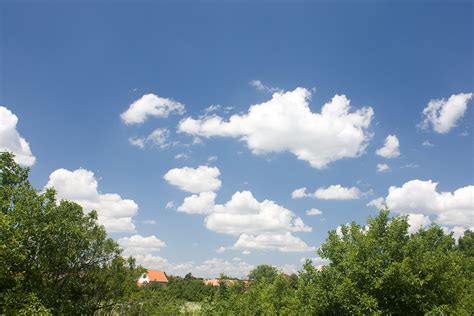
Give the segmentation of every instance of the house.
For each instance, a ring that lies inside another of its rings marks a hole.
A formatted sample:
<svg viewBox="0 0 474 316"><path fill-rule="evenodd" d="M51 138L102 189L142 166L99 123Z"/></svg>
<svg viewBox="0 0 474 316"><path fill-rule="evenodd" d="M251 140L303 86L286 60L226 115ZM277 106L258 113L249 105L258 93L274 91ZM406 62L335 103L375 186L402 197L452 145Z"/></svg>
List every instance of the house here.
<svg viewBox="0 0 474 316"><path fill-rule="evenodd" d="M155 282L165 287L168 285L168 280L165 273L163 271L157 270L147 270L139 279L137 282L139 286L144 284L149 283Z"/></svg>

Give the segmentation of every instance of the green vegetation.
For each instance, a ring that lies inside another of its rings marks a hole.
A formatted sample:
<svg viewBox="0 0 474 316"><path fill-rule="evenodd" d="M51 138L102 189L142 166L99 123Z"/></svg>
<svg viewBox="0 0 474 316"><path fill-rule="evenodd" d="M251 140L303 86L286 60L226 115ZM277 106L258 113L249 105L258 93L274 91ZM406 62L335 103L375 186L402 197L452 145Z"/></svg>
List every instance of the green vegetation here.
<svg viewBox="0 0 474 316"><path fill-rule="evenodd" d="M326 241L317 252L320 256L329 260L329 264L317 270L309 259L297 275L286 276L269 265L260 265L250 272L248 285L242 282L228 283L222 275L219 287L207 286L190 274L183 278L171 276L167 289L154 284L138 287L135 282L144 269L135 265L133 258L123 258L119 247L97 223L96 212L85 214L79 205L66 201L57 203L53 189L38 193L28 181L28 170L20 167L15 163L11 154L3 153L0 157L0 314L13 315L54 314L174 315L178 314L251 315L337 315L357 314L430 315L470 315L474 308L474 232L468 231L457 242L436 225L409 235L407 217L390 217L388 210L382 210L377 217L369 219L366 227L354 223L342 227L340 236L331 230Z"/></svg>
<svg viewBox="0 0 474 316"><path fill-rule="evenodd" d="M205 285L202 280L193 277L191 273L188 273L184 278L171 276L168 278L169 282L168 284L167 291L174 297L185 301L196 302L200 302L213 294L215 290L214 286L209 285Z"/></svg>
<svg viewBox="0 0 474 316"><path fill-rule="evenodd" d="M369 219L367 228L353 223L342 228L342 237L331 231L327 240L320 248L318 252L320 256L331 260L330 264L317 270L308 259L299 273L296 288L291 286L291 278L270 273L271 267L259 266L249 274L256 277L247 291L242 292L225 289L226 295L216 295L205 309L207 313L233 315L241 314L252 315L260 314L307 315L389 314L396 315L470 315L474 308L474 234L469 231L461 238L457 247L451 235L444 234L441 228L434 226L411 235L408 234L408 226L406 217L389 218L389 211L381 211L377 217Z"/></svg>
<svg viewBox="0 0 474 316"><path fill-rule="evenodd" d="M28 170L20 167L15 163L11 154L3 153L0 158L0 314L30 314L51 312L55 314L91 314L103 309L108 309L125 301L136 286L136 281L142 270L136 267L132 258L125 259L120 255L121 249L112 239L108 238L103 227L97 224L97 216L95 211L85 215L81 207L75 203L64 201L58 204L53 189L40 193L35 190L28 181Z"/></svg>

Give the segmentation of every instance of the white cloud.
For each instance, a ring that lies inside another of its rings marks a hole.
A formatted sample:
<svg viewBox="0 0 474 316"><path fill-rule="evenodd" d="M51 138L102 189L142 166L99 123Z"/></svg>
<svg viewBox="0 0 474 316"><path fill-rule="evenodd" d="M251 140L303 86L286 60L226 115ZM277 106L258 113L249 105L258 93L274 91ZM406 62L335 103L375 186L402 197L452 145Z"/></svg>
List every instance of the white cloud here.
<svg viewBox="0 0 474 316"><path fill-rule="evenodd" d="M422 144L422 146L429 147L434 147L434 143L433 145L429 140L425 140Z"/></svg>
<svg viewBox="0 0 474 316"><path fill-rule="evenodd" d="M211 105L204 109L204 111L206 114L213 112L214 112L220 109L222 107L219 105Z"/></svg>
<svg viewBox="0 0 474 316"><path fill-rule="evenodd" d="M164 128L156 128L152 133L147 136L147 140L151 142L155 145L157 145L162 148L169 146L169 144L167 144L167 140L169 135L169 133L168 129Z"/></svg>
<svg viewBox="0 0 474 316"><path fill-rule="evenodd" d="M15 156L15 161L22 166L26 167L30 167L34 164L36 159L33 155L30 149L28 142L22 137L21 137L16 128L18 121L18 117L14 114L6 107L0 106L0 152L12 152Z"/></svg>
<svg viewBox="0 0 474 316"><path fill-rule="evenodd" d="M193 195L185 198L182 205L177 208L177 211L186 213L191 214L207 214L213 211L214 205L214 201L217 195L213 192L202 192L197 195Z"/></svg>
<svg viewBox="0 0 474 316"><path fill-rule="evenodd" d="M57 193L58 199L65 199L73 201L79 204L88 212L92 210L96 210L98 214L98 219L100 224L105 226L108 232L119 232L134 231L135 227L132 221L132 217L135 216L138 210L138 206L133 200L127 199L122 199L120 195L108 193L104 194L98 192L98 184L93 172L82 168L72 171L65 169L58 169L51 173L48 182L45 187L54 187Z"/></svg>
<svg viewBox="0 0 474 316"><path fill-rule="evenodd" d="M399 167L403 169L406 168L418 168L419 166L419 165L414 163L410 163L408 164L407 164L403 166Z"/></svg>
<svg viewBox="0 0 474 316"><path fill-rule="evenodd" d="M437 215L436 223L446 225L456 225L461 226L472 225L474 222L474 186L472 185L460 188L452 192L437 192L437 183L430 180L426 181L416 179L407 182L400 187L392 186L389 188L389 192L386 198L387 205L394 211L401 213L428 214L433 214Z"/></svg>
<svg viewBox="0 0 474 316"><path fill-rule="evenodd" d="M399 141L396 135L388 135L385 140L384 146L376 151L376 154L382 157L387 158L394 158L399 156L400 155L399 146Z"/></svg>
<svg viewBox="0 0 474 316"><path fill-rule="evenodd" d="M146 254L152 252L156 252L167 245L164 242L153 235L146 237L139 235L132 235L134 236L120 238L117 242L118 242L120 246L124 249L124 255L128 256L131 255L142 254Z"/></svg>
<svg viewBox="0 0 474 316"><path fill-rule="evenodd" d="M172 201L170 201L166 203L165 208L167 209L171 209L175 207L174 202Z"/></svg>
<svg viewBox="0 0 474 316"><path fill-rule="evenodd" d="M193 274L201 276L210 277L218 277L220 273L233 277L237 277L242 278L247 276L254 266L242 261L232 263L223 259L217 258L213 258L208 260L207 260L196 266Z"/></svg>
<svg viewBox="0 0 474 316"><path fill-rule="evenodd" d="M321 187L317 189L314 193L306 193L307 188L303 187L297 189L292 192L292 198L295 199L306 197L310 197L318 199L329 200L343 200L358 199L362 194L358 188L354 187L348 188L344 187L339 184L335 185L331 185L327 187Z"/></svg>
<svg viewBox="0 0 474 316"><path fill-rule="evenodd" d="M297 199L302 198L308 196L308 194L306 192L307 188L306 187L302 187L302 188L295 189L292 193L292 197L293 199Z"/></svg>
<svg viewBox="0 0 474 316"><path fill-rule="evenodd" d="M193 193L199 193L218 190L221 186L221 182L218 178L221 173L217 167L200 166L197 168L192 168L188 167L171 169L164 175L164 179L169 183L180 188L181 190Z"/></svg>
<svg viewBox="0 0 474 316"><path fill-rule="evenodd" d="M218 157L216 156L209 156L207 160L209 162L213 162L217 161Z"/></svg>
<svg viewBox="0 0 474 316"><path fill-rule="evenodd" d="M297 217L294 213L270 200L265 200L261 202L257 201L249 191L236 192L232 197L231 200L224 204L215 204L216 193L212 192L205 192L185 198L183 204L178 207L177 211L193 214L206 214L205 220L205 224L208 229L214 232L239 236L239 241L231 248L236 249L244 249L246 244L251 249L259 249L289 251L304 251L301 249L309 249L307 245L303 247L304 242L297 237L291 235L291 232L307 232L312 231L310 227L306 226L301 218ZM261 246L256 246L259 242Z"/></svg>
<svg viewBox="0 0 474 316"><path fill-rule="evenodd" d="M314 195L317 199L332 200L346 200L357 199L360 197L361 193L359 189L355 187L347 188L342 186L338 184L339 185L332 185L326 188L321 188L317 189Z"/></svg>
<svg viewBox="0 0 474 316"><path fill-rule="evenodd" d="M220 247L215 251L218 253L222 253L226 251L226 248L222 246Z"/></svg>
<svg viewBox="0 0 474 316"><path fill-rule="evenodd" d="M139 147L139 148L143 149L147 143L152 143L150 144L158 146L161 148L165 148L169 146L170 145L167 141L167 140L169 136L169 130L165 128L157 128L151 133L146 137L131 137L128 139L130 144Z"/></svg>
<svg viewBox="0 0 474 316"><path fill-rule="evenodd" d="M315 208L312 208L306 211L306 215L311 216L315 216L324 214L320 210Z"/></svg>
<svg viewBox="0 0 474 316"><path fill-rule="evenodd" d="M181 121L178 127L178 131L196 136L209 137L217 136L238 138L246 143L254 154L261 154L288 151L296 155L298 159L306 161L316 168L325 168L329 163L343 158L356 157L363 153L371 136L367 131L373 115L373 110L369 106L350 113L350 101L343 95L337 95L328 103L324 105L320 113L311 112L309 101L311 94L309 90L302 88L298 88L292 91L274 93L271 100L260 104L252 105L246 114L240 115L233 115L227 122L217 115L200 119L187 118Z"/></svg>
<svg viewBox="0 0 474 316"><path fill-rule="evenodd" d="M136 263L148 269L157 269L162 270L169 274L169 269L171 266L167 259L149 253L143 254L142 254L137 253L132 255L136 259Z"/></svg>
<svg viewBox="0 0 474 316"><path fill-rule="evenodd" d="M421 214L415 214L411 213L413 214L406 214L408 217L408 221L409 227L408 231L411 235L412 234L416 233L420 228L425 228L431 224L431 221L429 217L425 215Z"/></svg>
<svg viewBox="0 0 474 316"><path fill-rule="evenodd" d="M249 85L253 87L257 90L260 91L264 91L272 93L275 92L282 92L280 89L267 86L264 84L259 80L253 80L249 82Z"/></svg>
<svg viewBox="0 0 474 316"><path fill-rule="evenodd" d="M297 237L292 235L290 232L287 232L283 234L265 233L257 235L252 235L242 234L234 245L232 249L243 250L277 250L283 252L300 252L313 251L316 249L313 247L309 247L304 241Z"/></svg>
<svg viewBox="0 0 474 316"><path fill-rule="evenodd" d="M196 277L215 278L219 277L220 273L223 273L228 276L232 277L243 278L247 276L254 266L242 261L237 261L231 262L218 258L214 258L206 260L200 263L190 262L173 263L162 257L151 254L137 254L135 256L137 263L142 265L146 268L151 269L157 269L165 271L167 275L178 275L183 276L190 272Z"/></svg>
<svg viewBox="0 0 474 316"><path fill-rule="evenodd" d="M156 117L161 117L165 118L169 116L169 114L174 112L178 114L183 114L185 110L185 106L178 102L168 98L163 98L157 95L153 94L146 94L139 99L132 103L126 111L121 114L121 118L124 123L129 124L139 124L144 122L149 116Z"/></svg>
<svg viewBox="0 0 474 316"><path fill-rule="evenodd" d="M472 98L473 93L461 93L456 95L452 95L448 100L444 99L437 99L431 100L423 110L423 121L419 124L422 128L426 129L431 126L436 133L444 134L450 131L454 127L455 127L459 119L465 114L469 100Z"/></svg>
<svg viewBox="0 0 474 316"><path fill-rule="evenodd" d="M452 233L453 234L453 238L457 241L459 238L463 236L466 230L469 230L474 231L474 226L469 227L459 226L455 226L451 228L446 227L442 227L442 228L446 234Z"/></svg>
<svg viewBox="0 0 474 316"><path fill-rule="evenodd" d="M377 167L377 172L386 172L390 171L390 167L386 164L382 164L378 163L376 167Z"/></svg>
<svg viewBox="0 0 474 316"><path fill-rule="evenodd" d="M133 137L128 138L129 143L134 146L139 147L141 149L145 148L146 138L142 137L137 137L135 136Z"/></svg>
<svg viewBox="0 0 474 316"><path fill-rule="evenodd" d="M187 159L190 157L186 154L184 153L180 153L176 155L173 157L176 159Z"/></svg>
<svg viewBox="0 0 474 316"><path fill-rule="evenodd" d="M370 207L374 207L379 210L383 208L384 208L385 204L385 199L383 197L379 197L379 198L374 199L367 203L366 205Z"/></svg>
<svg viewBox="0 0 474 316"><path fill-rule="evenodd" d="M278 233L290 231L295 232L301 231L306 232L311 231L311 228L305 225L301 218L296 217L294 213L270 200L265 200L261 202L257 201L249 191L243 191L241 192L236 192L226 204L214 206L213 212L206 217L205 222L208 229L216 232L233 235L247 234L252 235L268 232Z"/></svg>

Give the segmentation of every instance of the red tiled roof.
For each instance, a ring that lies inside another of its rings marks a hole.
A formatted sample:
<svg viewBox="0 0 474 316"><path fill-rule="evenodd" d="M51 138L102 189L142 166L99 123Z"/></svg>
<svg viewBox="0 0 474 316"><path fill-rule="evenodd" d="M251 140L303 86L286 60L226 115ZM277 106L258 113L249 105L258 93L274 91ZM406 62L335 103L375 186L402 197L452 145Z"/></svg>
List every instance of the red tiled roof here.
<svg viewBox="0 0 474 316"><path fill-rule="evenodd" d="M150 282L157 282L168 283L168 280L164 272L159 270L147 270L147 272L148 278Z"/></svg>

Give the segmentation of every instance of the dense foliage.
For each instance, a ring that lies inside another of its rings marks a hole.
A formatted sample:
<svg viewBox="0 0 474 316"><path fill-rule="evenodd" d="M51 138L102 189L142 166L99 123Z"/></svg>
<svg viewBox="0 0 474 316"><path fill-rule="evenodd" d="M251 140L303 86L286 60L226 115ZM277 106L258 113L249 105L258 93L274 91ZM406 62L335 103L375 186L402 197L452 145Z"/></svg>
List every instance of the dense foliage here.
<svg viewBox="0 0 474 316"><path fill-rule="evenodd" d="M142 270L135 267L133 259L126 260L120 254L121 250L115 242L107 236L103 227L97 224L97 216L95 211L85 215L80 205L66 201L56 202L55 191L37 192L28 181L28 170L20 167L15 163L11 154L4 153L0 155L0 314L29 314L41 313L68 314L91 314L102 309L109 309L123 301L136 289L136 281Z"/></svg>
<svg viewBox="0 0 474 316"><path fill-rule="evenodd" d="M318 250L319 256L330 260L330 264L319 269L315 268L309 259L304 265L297 278L296 287L292 286L294 279L281 274L274 274L269 266L259 266L249 274L254 280L247 291L241 291L230 288L219 290L217 295L203 308L207 314L286 315L334 315L367 314L417 315L426 314L445 315L449 314L470 315L474 308L474 234L468 230L457 245L451 235L445 234L441 228L433 225L427 229L423 229L410 236L406 217L389 218L389 211L383 210L377 217L369 219L367 227L363 227L355 223L342 227L340 236L335 231L331 231L326 241ZM226 295L218 295L222 291Z"/></svg>
<svg viewBox="0 0 474 316"><path fill-rule="evenodd" d="M350 314L435 315L470 315L474 309L474 232L468 231L456 242L451 234L447 234L439 227L434 225L409 235L407 217L390 217L388 210L382 210L378 216L369 219L366 227L353 223L342 227L339 233L331 231L317 253L329 261L328 265L316 268L309 259L298 273L289 276L268 265L260 265L250 272L248 283L231 281L222 274L218 287L210 286L189 274L183 278L169 276L168 287L153 283L138 288L136 282L143 269L135 266L133 258L124 259L117 244L107 236L103 227L97 224L96 212L85 214L80 206L67 200L57 203L53 189L38 193L28 181L28 170L17 165L10 154L0 154L0 314L14 315L55 314L173 315L181 314L228 315L346 315Z"/></svg>
<svg viewBox="0 0 474 316"><path fill-rule="evenodd" d="M194 277L189 272L184 278L173 276L168 277L169 282L167 287L167 291L174 297L186 301L195 302L199 302L210 296L214 293L215 289L212 285L205 285L202 279L198 279Z"/></svg>

